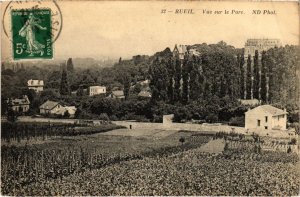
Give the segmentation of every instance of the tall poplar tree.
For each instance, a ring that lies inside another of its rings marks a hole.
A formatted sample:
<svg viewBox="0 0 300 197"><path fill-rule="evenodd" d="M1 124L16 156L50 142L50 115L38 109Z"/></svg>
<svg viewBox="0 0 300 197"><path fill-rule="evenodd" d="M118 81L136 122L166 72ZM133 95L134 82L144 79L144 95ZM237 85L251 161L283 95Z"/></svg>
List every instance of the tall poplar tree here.
<svg viewBox="0 0 300 197"><path fill-rule="evenodd" d="M70 95L71 93L70 88L68 83L67 72L65 69L63 69L61 78L60 89L60 94L63 95Z"/></svg>
<svg viewBox="0 0 300 197"><path fill-rule="evenodd" d="M125 74L123 77L122 82L123 80L124 92L125 100L127 100L129 96L131 83L131 76L129 74Z"/></svg>
<svg viewBox="0 0 300 197"><path fill-rule="evenodd" d="M200 60L194 56L192 57L191 63L190 80L190 99L192 100L196 100L203 97L204 83L204 77Z"/></svg>
<svg viewBox="0 0 300 197"><path fill-rule="evenodd" d="M174 81L175 79L174 86L174 101L177 102L181 100L181 83L182 73L181 62L179 58L177 56L174 61L175 67L175 72Z"/></svg>
<svg viewBox="0 0 300 197"><path fill-rule="evenodd" d="M72 58L69 58L67 61L67 66L66 64L67 71L72 72L74 71L74 67L73 63Z"/></svg>
<svg viewBox="0 0 300 197"><path fill-rule="evenodd" d="M261 63L262 68L261 73L261 98L263 102L266 102L267 97L266 93L267 95L267 74L266 57L266 52L264 51L262 52Z"/></svg>
<svg viewBox="0 0 300 197"><path fill-rule="evenodd" d="M259 65L259 57L258 50L255 51L254 61L253 74L254 74L253 89L253 97L257 99L259 99L259 95L260 87L259 88L260 82Z"/></svg>
<svg viewBox="0 0 300 197"><path fill-rule="evenodd" d="M182 72L182 103L187 104L189 100L189 91L190 75L190 71L192 66L192 62L190 60L189 61L187 56L184 57Z"/></svg>
<svg viewBox="0 0 300 197"><path fill-rule="evenodd" d="M168 76L168 88L167 86L168 101L171 103L175 102L174 101L174 80L175 70L175 66L172 61L172 58L168 58L167 62Z"/></svg>
<svg viewBox="0 0 300 197"><path fill-rule="evenodd" d="M251 64L251 56L249 53L247 61L247 72L246 77L247 75L246 82L246 98L248 99L252 99L251 97L252 83L252 79Z"/></svg>
<svg viewBox="0 0 300 197"><path fill-rule="evenodd" d="M240 55L238 61L239 61L240 75L240 97L241 99L245 99L245 77L244 62L245 64L244 55L244 51L243 54Z"/></svg>

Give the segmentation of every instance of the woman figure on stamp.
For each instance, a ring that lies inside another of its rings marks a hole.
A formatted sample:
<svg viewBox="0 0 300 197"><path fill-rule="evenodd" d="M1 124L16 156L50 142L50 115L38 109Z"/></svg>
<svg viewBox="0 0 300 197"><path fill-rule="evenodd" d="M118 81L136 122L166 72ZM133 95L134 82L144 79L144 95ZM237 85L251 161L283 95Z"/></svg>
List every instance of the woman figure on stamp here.
<svg viewBox="0 0 300 197"><path fill-rule="evenodd" d="M38 24L40 20L34 17L32 13L30 13L29 16L28 20L26 22L19 32L19 35L23 37L26 37L27 45L27 47L26 52L31 54L28 56L33 56L34 53L40 53L41 55L42 56L44 52L43 50L45 47L46 46L40 43L36 40L35 29L36 27L42 30L46 30L48 28L42 26Z"/></svg>

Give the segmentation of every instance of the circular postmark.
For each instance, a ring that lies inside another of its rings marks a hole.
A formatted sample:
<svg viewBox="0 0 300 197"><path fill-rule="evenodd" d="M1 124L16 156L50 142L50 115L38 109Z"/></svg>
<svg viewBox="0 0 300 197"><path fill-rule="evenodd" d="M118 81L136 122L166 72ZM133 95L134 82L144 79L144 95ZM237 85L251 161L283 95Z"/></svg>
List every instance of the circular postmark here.
<svg viewBox="0 0 300 197"><path fill-rule="evenodd" d="M32 15L41 15L46 13L46 11L49 11L50 20L49 18L50 23L48 26L48 32L51 37L51 43L54 43L58 38L62 30L63 20L60 8L56 1L29 1L14 1L8 2L3 13L2 23L3 27L4 34L7 36L10 41L14 42L13 38L16 32L13 32L13 23L12 25L13 16L22 15L20 21L28 26L28 22L27 21L34 21L34 24L37 24L38 18L38 17ZM17 32L18 34L22 35L22 30L21 32ZM44 27L39 29L43 30L46 27ZM16 11L23 12L21 14ZM36 18L37 20L32 20ZM31 20L28 18L32 18ZM42 25L40 25L40 23L38 27Z"/></svg>

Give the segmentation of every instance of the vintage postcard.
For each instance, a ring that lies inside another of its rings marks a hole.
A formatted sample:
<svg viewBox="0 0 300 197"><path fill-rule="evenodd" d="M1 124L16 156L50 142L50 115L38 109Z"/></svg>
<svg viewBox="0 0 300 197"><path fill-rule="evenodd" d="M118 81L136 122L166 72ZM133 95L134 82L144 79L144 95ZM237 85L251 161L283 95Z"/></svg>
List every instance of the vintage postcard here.
<svg viewBox="0 0 300 197"><path fill-rule="evenodd" d="M40 1L1 1L1 192L2 196L296 196L300 195L299 126L299 87L300 81L299 2L201 1Z"/></svg>

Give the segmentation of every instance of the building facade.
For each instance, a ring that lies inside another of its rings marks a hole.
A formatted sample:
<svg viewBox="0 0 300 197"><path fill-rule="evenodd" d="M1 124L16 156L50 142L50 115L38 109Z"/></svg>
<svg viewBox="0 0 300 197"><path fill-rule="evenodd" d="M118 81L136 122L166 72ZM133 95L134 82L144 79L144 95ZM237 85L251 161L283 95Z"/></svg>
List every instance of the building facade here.
<svg viewBox="0 0 300 197"><path fill-rule="evenodd" d="M178 45L176 44L173 50L173 56L176 57L178 56L180 60L183 60L186 55L190 55L190 56L194 55L196 56L200 56L200 53L195 49L189 48L189 46L187 45Z"/></svg>
<svg viewBox="0 0 300 197"><path fill-rule="evenodd" d="M63 116L68 112L70 118L73 118L75 115L77 108L74 106L64 106L62 105L58 102L48 100L39 107L40 111L40 114L45 115L58 115Z"/></svg>
<svg viewBox="0 0 300 197"><path fill-rule="evenodd" d="M88 92L89 96L92 96L101 94L105 94L106 92L106 87L104 86L91 86L88 88Z"/></svg>
<svg viewBox="0 0 300 197"><path fill-rule="evenodd" d="M125 99L124 91L122 90L115 90L117 91L112 91L112 92L108 97L116 99Z"/></svg>
<svg viewBox="0 0 300 197"><path fill-rule="evenodd" d="M44 115L55 114L56 114L56 113L59 109L63 107L59 102L58 102L47 100L46 102L42 104L39 108L40 110L40 114Z"/></svg>
<svg viewBox="0 0 300 197"><path fill-rule="evenodd" d="M59 115L63 116L67 113L65 112L68 112L69 118L74 118L75 116L75 115L77 108L74 106L63 106L61 107L54 112L55 115Z"/></svg>
<svg viewBox="0 0 300 197"><path fill-rule="evenodd" d="M286 130L287 118L287 114L286 110L282 110L274 107L270 105L262 105L247 111L245 114L245 128L248 129L269 130Z"/></svg>
<svg viewBox="0 0 300 197"><path fill-rule="evenodd" d="M244 55L245 59L249 56L247 55L251 55L252 58L255 54L256 49L261 56L262 51L266 51L272 48L276 47L280 47L281 45L281 43L279 39L247 39L246 43L245 44L244 51Z"/></svg>
<svg viewBox="0 0 300 197"><path fill-rule="evenodd" d="M27 83L28 89L31 89L38 93L43 91L44 83L44 81L42 80L37 80L29 79Z"/></svg>
<svg viewBox="0 0 300 197"><path fill-rule="evenodd" d="M28 111L30 108L30 102L27 96L28 95L23 95L23 97L21 98L13 99L9 99L8 102L9 107L11 107L11 109L15 112L20 113L24 113L28 112Z"/></svg>

